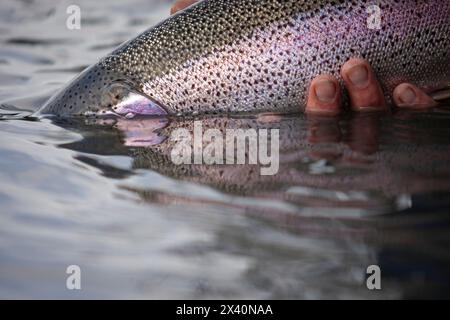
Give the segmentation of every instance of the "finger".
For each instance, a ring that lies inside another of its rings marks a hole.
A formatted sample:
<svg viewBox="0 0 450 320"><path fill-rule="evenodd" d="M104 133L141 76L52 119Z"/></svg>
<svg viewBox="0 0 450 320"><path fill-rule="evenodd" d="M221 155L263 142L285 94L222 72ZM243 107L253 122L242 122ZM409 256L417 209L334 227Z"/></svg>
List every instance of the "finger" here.
<svg viewBox="0 0 450 320"><path fill-rule="evenodd" d="M372 68L366 60L357 58L352 58L344 64L341 70L341 75L343 78L350 97L352 109L356 111L374 111L387 109L386 101L385 100L382 89L378 81Z"/></svg>
<svg viewBox="0 0 450 320"><path fill-rule="evenodd" d="M197 2L197 0L178 0L175 4L171 9L171 14L174 14L179 11L184 9L193 4Z"/></svg>
<svg viewBox="0 0 450 320"><path fill-rule="evenodd" d="M405 83L401 83L394 91L393 96L394 102L398 107L405 108L420 109L424 109L436 106L437 102L435 101L423 91L415 86L411 84Z"/></svg>
<svg viewBox="0 0 450 320"><path fill-rule="evenodd" d="M309 89L308 93L308 97L306 109L306 113L310 114L331 115L336 115L340 113L341 109L341 102L342 100L340 86L336 78L332 76L328 75L322 75L315 78L312 82Z"/></svg>

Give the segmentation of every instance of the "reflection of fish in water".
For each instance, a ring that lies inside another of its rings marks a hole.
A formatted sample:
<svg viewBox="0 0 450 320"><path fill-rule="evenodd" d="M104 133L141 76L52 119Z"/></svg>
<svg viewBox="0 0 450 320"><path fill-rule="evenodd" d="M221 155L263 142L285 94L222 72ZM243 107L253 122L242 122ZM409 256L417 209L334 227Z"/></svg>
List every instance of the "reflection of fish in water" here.
<svg viewBox="0 0 450 320"><path fill-rule="evenodd" d="M247 216L254 220L310 237L321 236L349 243L362 240L389 248L414 248L448 261L449 255L445 248L449 242L448 223L449 192L434 193L440 190L450 190L448 117L429 114L396 113L394 118L372 114L356 116L348 120L344 118L337 119L261 116L257 118L203 117L201 121L205 129L212 128L220 130L257 128L280 129L280 171L275 176L261 176L257 165L174 165L170 155L175 142L168 138L175 129L184 128L192 133L195 119L179 119L169 122L159 119L116 119L113 129L102 120L93 125L79 126L85 119L72 119L75 128L83 133L84 139L61 147L82 152L76 159L99 170L102 174L115 179L124 179L118 183L126 198L132 193L152 206L162 206L169 211L193 213L217 212L224 215ZM132 170L119 169L96 160L90 154L131 155L133 159ZM166 187L144 182L154 176L143 174L141 169L160 173L164 177L157 177ZM127 177L136 173L144 178L137 184ZM396 253L395 258L408 254L402 250ZM125 147L124 143L131 146L137 143L138 147ZM382 141L387 135L390 140ZM371 214L390 213L383 215Z"/></svg>
<svg viewBox="0 0 450 320"><path fill-rule="evenodd" d="M133 169L149 169L178 180L211 186L228 194L285 201L294 205L375 208L391 204L401 195L444 190L450 188L450 173L448 169L450 154L447 132L441 133L435 128L420 129L413 117L409 128L407 124L395 128L396 133L382 132L390 136L391 143L379 150L381 130L379 115L362 115L345 122L340 119L305 119L301 117L285 117L279 118L268 115L256 118L206 117L201 119L205 131L211 128L224 132L228 129L246 129L253 128L280 129L279 172L273 176L261 176L260 165L177 165L172 162L171 153L177 142L169 138L174 131L180 128L186 129L193 134L194 119L181 119L170 122L159 119L118 119L114 126L122 132L122 138L130 147L137 143L132 154L134 160ZM123 154L118 146L105 145L114 131L103 129L102 133L91 134L84 141L66 146L72 149L103 154ZM407 141L421 141L420 147ZM412 135L411 139L404 139L404 135ZM148 147L143 147L142 142L147 142ZM394 123L402 124L397 118Z"/></svg>
<svg viewBox="0 0 450 320"><path fill-rule="evenodd" d="M135 115L190 114L209 112L273 111L286 112L296 111L299 104L304 104L307 84L318 73L330 73L339 77L339 68L349 57L362 57L368 59L375 69L386 92L390 92L399 83L407 81L432 89L448 83L450 72L448 38L450 31L450 2L446 0L406 1L383 0L377 1L382 13L381 30L369 26L367 10L374 2L365 0L349 1L247 0L205 0L172 17L123 45L83 73L43 107L41 113L50 113L62 116L81 115L121 114L130 117Z"/></svg>
<svg viewBox="0 0 450 320"><path fill-rule="evenodd" d="M380 130L377 116L362 116L351 121L349 130L353 130L353 135L361 141L351 141L330 146L326 142L337 142L339 138L343 139L338 120L318 121L311 120L307 122L293 117L285 118L279 122L264 123L255 119L209 118L202 119L203 127L217 129L225 133L227 129L265 128L270 129L276 128L280 130L280 169L276 175L266 177L261 175L259 165L174 165L171 160L171 152L176 142L170 138L158 145L147 148L136 149L134 166L141 168L148 168L178 179L212 185L227 192L240 195L260 195L266 197L268 192L283 193L283 197L291 197L293 193L289 195L283 192L288 188L297 186L345 192L355 190L373 192L392 197L405 193L435 190L450 185L450 179L442 179L441 184L434 180L428 184L423 177L435 177L434 172L450 173L447 167L450 156L449 146L435 145L417 147L411 145L403 144L392 150L378 150L377 130ZM181 127L193 132L193 120L174 121L158 135L168 134ZM314 144L314 135L319 135L316 130L324 130L327 135ZM309 194L303 194L300 198L308 198ZM443 152L446 147L449 152ZM371 133L364 135L367 130Z"/></svg>

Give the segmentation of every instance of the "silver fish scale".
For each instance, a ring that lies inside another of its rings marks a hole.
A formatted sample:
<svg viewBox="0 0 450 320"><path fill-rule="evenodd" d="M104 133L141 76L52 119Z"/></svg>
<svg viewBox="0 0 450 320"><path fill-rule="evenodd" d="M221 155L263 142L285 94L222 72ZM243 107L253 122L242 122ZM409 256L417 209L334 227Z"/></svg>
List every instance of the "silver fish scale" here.
<svg viewBox="0 0 450 320"><path fill-rule="evenodd" d="M339 69L350 57L362 57L368 59L376 71L388 98L394 87L405 80L423 87L434 87L448 83L450 76L448 36L450 32L449 0L414 1L410 0L377 0L382 15L381 30L370 29L367 20L369 16L366 10L374 2L365 0L343 1L248 0L206 0L165 21L122 46L78 78L61 96L48 105L48 109L60 114L82 112L97 112L107 107L99 104L99 86L117 80L125 81L158 102L172 114L221 113L251 111L272 111L287 112L298 111L305 103L308 85L314 76L325 73L339 77ZM74 99L69 97L69 90L80 92L82 98Z"/></svg>

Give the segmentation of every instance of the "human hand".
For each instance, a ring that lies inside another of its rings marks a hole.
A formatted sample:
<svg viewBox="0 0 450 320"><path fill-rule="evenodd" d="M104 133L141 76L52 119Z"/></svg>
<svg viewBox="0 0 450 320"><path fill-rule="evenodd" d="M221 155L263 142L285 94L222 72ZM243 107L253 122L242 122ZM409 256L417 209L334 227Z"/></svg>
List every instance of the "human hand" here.
<svg viewBox="0 0 450 320"><path fill-rule="evenodd" d="M341 75L344 81L345 86L348 91L352 110L357 111L382 111L388 109L383 92L374 72L370 65L366 60L357 58L352 58L345 63L341 69ZM309 89L306 112L310 114L325 114L334 115L339 113L342 109L342 99L339 81L335 77L328 75L318 75L312 82ZM437 103L423 91L414 85L407 83L402 83L395 88L392 95L394 104L398 107L405 108L423 109L435 106Z"/></svg>

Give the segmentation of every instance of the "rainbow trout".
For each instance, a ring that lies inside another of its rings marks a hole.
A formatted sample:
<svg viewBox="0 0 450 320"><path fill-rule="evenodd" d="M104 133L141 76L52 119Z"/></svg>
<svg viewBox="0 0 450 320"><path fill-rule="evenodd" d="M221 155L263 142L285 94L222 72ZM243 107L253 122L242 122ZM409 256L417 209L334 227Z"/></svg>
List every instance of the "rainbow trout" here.
<svg viewBox="0 0 450 320"><path fill-rule="evenodd" d="M446 0L356 0L352 1L336 0L204 0L171 17L124 44L82 73L65 88L49 100L40 111L41 114L55 114L64 117L78 115L90 116L115 115L131 118L137 115L190 115L210 113L255 112L298 112L305 104L308 84L317 74L328 73L340 78L339 69L350 57L363 57L371 63L387 95L400 83L406 81L431 90L447 85L450 79L450 54L449 45L450 23L450 1Z"/></svg>

